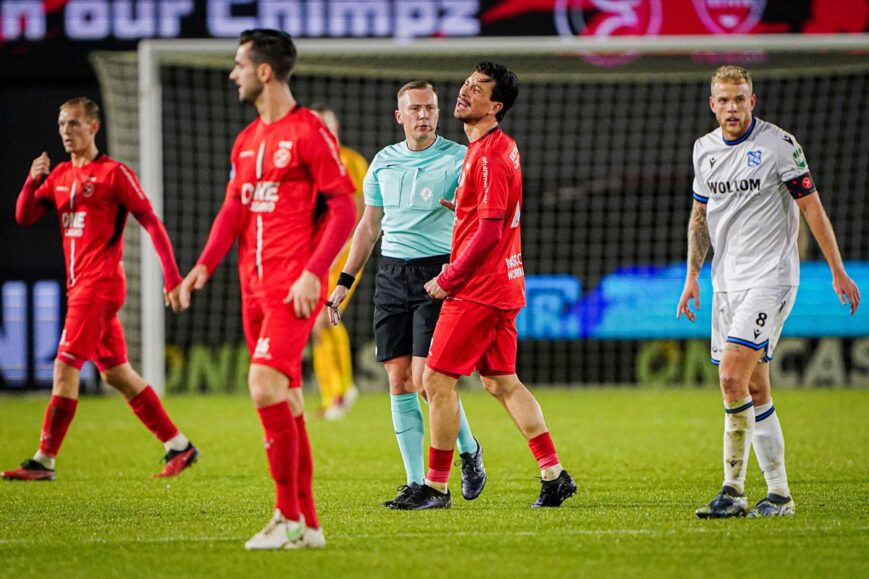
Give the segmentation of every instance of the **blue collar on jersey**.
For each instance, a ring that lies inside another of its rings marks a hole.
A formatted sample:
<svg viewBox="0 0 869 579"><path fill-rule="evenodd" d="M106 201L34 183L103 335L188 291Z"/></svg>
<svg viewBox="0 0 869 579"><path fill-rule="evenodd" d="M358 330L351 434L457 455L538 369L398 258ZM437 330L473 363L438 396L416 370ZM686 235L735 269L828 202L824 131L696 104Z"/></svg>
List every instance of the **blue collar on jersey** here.
<svg viewBox="0 0 869 579"><path fill-rule="evenodd" d="M756 117L752 116L752 120L750 125L747 131L743 135L738 138L734 140L728 140L724 137L722 131L722 140L726 145L731 146L739 144L746 140L750 136L754 129L757 121Z"/></svg>

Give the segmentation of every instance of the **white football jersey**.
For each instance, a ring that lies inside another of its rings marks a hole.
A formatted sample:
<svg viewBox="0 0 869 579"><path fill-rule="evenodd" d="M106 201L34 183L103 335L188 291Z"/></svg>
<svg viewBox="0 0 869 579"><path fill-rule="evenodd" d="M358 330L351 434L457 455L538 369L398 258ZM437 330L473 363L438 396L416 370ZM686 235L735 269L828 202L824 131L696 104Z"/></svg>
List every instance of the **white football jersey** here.
<svg viewBox="0 0 869 579"><path fill-rule="evenodd" d="M728 142L719 128L696 140L693 151L694 177L693 185L694 199L707 205L707 218L711 243L714 253L712 265L713 289L717 292L738 291L761 287L795 286L799 285L799 260L797 242L799 227L799 210L790 191L798 197L815 191L805 157L799 144L794 137L775 125L753 116L750 127L742 137Z"/></svg>

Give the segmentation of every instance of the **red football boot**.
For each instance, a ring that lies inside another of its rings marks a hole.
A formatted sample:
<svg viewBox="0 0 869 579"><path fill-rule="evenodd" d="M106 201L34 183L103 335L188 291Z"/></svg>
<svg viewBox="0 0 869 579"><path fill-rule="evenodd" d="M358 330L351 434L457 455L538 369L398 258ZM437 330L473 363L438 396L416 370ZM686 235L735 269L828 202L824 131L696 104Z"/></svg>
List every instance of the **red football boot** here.
<svg viewBox="0 0 869 579"><path fill-rule="evenodd" d="M157 478L177 476L185 469L195 463L199 455L198 449L190 442L185 449L180 451L169 450L164 457L166 464L162 471L152 476Z"/></svg>
<svg viewBox="0 0 869 579"><path fill-rule="evenodd" d="M37 481L55 481L55 473L54 469L49 469L37 461L29 459L22 463L20 468L13 470L0 472L0 477L6 480Z"/></svg>

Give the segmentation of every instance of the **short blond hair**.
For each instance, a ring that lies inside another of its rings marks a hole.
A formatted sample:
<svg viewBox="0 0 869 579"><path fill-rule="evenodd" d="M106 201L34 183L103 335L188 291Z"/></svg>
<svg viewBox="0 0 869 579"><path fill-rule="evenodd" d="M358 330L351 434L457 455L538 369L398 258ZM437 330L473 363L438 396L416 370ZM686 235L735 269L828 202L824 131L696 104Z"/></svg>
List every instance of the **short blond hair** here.
<svg viewBox="0 0 869 579"><path fill-rule="evenodd" d="M751 93L753 93L753 85L750 72L746 68L736 65L725 65L717 69L712 77L710 85L710 92L713 92L716 82L739 84L748 84Z"/></svg>
<svg viewBox="0 0 869 579"><path fill-rule="evenodd" d="M437 95L436 91L431 83L427 81L421 80L417 80L409 82L400 88L397 94L397 98L400 99L404 94L410 90L429 89Z"/></svg>
<svg viewBox="0 0 869 579"><path fill-rule="evenodd" d="M100 121L100 108L95 102L88 98L83 96L69 99L63 103L59 108L60 110L71 107L82 107L86 118L91 121Z"/></svg>

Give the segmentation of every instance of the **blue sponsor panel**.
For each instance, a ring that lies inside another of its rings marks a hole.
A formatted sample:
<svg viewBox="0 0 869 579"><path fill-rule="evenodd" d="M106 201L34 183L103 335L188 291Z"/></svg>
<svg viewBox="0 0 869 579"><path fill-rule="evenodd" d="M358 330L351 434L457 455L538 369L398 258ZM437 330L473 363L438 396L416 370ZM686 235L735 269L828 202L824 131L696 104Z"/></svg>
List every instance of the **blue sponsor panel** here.
<svg viewBox="0 0 869 579"><path fill-rule="evenodd" d="M672 266L622 268L604 277L595 289L582 296L582 284L576 277L566 274L527 276L527 306L517 320L520 339L567 340L586 338L603 339L676 339L708 338L710 334L712 293L710 265L704 268L699 279L701 304L695 323L675 318L676 307L684 285L686 266L681 264ZM825 262L801 263L801 281L795 306L785 325L783 335L791 337L824 337L828 336L857 337L869 335L869 309L865 305L852 317L847 306L842 306L832 289L832 277ZM853 280L866 292L869 287L869 262L848 262L846 267Z"/></svg>
<svg viewBox="0 0 869 579"><path fill-rule="evenodd" d="M0 370L5 381L11 386L20 386L25 383L27 376L27 287L25 283L16 281L3 284L0 293L2 313L0 331Z"/></svg>
<svg viewBox="0 0 869 579"><path fill-rule="evenodd" d="M29 387L50 387L52 383L54 361L63 323L62 314L62 284L54 280L42 280L31 283L20 281L9 281L0 283L0 384L13 389L21 389ZM92 383L96 376L96 368L89 362L83 366L80 376L83 382Z"/></svg>
<svg viewBox="0 0 869 579"><path fill-rule="evenodd" d="M37 383L52 383L54 360L59 342L62 324L61 313L61 286L55 281L39 281L33 287L34 369L33 367L34 378Z"/></svg>

